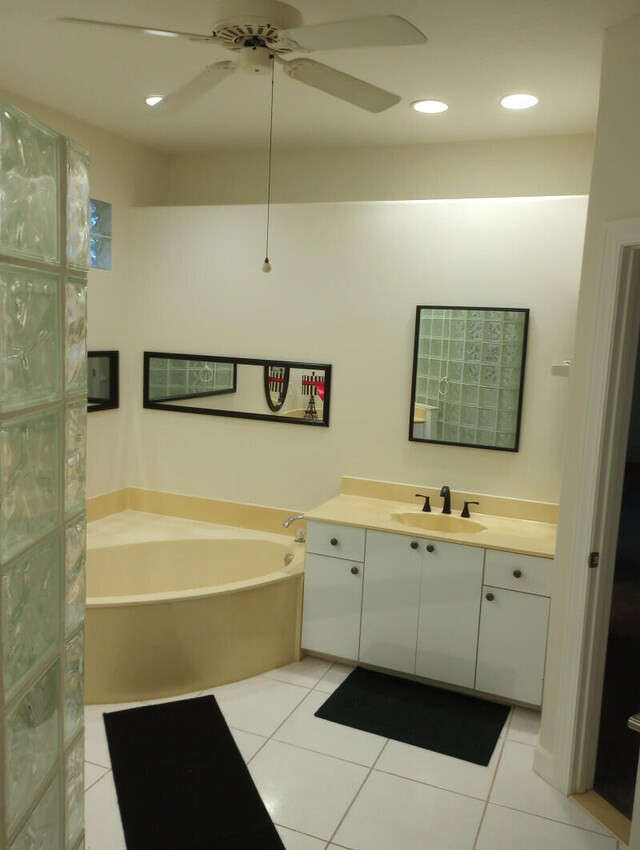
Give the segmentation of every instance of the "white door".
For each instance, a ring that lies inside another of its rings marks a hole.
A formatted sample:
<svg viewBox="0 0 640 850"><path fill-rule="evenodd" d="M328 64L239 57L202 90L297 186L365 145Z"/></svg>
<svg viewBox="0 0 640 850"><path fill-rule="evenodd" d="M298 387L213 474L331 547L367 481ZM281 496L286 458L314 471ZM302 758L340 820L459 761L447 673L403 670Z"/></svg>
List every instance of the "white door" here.
<svg viewBox="0 0 640 850"><path fill-rule="evenodd" d="M414 673L422 559L425 542L403 535L373 531L367 531L360 648L360 662L407 673Z"/></svg>
<svg viewBox="0 0 640 850"><path fill-rule="evenodd" d="M302 648L350 660L357 660L358 656L362 586L362 563L308 553L305 562L304 596L302 638Z"/></svg>
<svg viewBox="0 0 640 850"><path fill-rule="evenodd" d="M422 574L415 674L431 679L470 688L474 688L484 557L484 549L456 544L427 541Z"/></svg>

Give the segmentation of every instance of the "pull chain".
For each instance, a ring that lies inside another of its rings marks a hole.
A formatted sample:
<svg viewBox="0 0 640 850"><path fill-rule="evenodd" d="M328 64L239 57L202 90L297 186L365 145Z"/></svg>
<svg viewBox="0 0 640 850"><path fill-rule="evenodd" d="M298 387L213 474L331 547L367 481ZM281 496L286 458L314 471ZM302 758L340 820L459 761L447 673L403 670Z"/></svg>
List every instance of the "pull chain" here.
<svg viewBox="0 0 640 850"><path fill-rule="evenodd" d="M273 122L274 88L274 81L275 61L272 55L271 95L270 110L269 144L268 163L268 178L267 201L266 235L265 258L262 268L263 272L271 272L271 265L269 259L269 234L270 216L271 194L272 156Z"/></svg>

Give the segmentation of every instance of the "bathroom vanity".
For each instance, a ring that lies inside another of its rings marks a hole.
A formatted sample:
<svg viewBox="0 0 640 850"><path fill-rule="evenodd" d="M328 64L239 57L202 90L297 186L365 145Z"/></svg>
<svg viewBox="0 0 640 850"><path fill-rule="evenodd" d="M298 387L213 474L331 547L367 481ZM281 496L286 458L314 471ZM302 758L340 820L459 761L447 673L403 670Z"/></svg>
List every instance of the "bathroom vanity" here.
<svg viewBox="0 0 640 850"><path fill-rule="evenodd" d="M422 513L418 504L343 494L308 513L302 646L305 650L533 706L541 705L555 539L555 523L513 516L481 514L465 525L454 500L450 520L436 508L431 515ZM521 504L479 496L478 501L510 502L512 513L526 513ZM553 506L534 506L533 513L550 520Z"/></svg>

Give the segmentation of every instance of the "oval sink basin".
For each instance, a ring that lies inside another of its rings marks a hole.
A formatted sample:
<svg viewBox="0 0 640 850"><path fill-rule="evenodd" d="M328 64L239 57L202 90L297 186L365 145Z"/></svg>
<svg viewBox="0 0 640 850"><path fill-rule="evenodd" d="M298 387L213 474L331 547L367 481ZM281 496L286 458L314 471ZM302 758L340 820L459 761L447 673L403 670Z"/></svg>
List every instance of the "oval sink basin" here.
<svg viewBox="0 0 640 850"><path fill-rule="evenodd" d="M462 533L471 534L483 531L487 527L474 520L438 513L409 511L390 514L392 519L405 525L425 530L453 533Z"/></svg>

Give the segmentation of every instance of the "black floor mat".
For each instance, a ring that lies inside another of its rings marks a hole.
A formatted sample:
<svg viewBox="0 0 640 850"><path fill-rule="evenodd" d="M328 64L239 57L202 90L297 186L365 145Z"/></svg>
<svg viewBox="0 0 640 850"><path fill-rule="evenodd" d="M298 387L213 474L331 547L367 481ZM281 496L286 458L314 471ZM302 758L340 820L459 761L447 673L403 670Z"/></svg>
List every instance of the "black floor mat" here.
<svg viewBox="0 0 640 850"><path fill-rule="evenodd" d="M426 685L421 683L360 668L356 668L318 710L315 716L331 721L481 765L488 764L510 710L508 706Z"/></svg>
<svg viewBox="0 0 640 850"><path fill-rule="evenodd" d="M128 850L258 850L284 850L284 846L270 818L214 697L206 696L108 713L104 717L119 806Z"/></svg>

